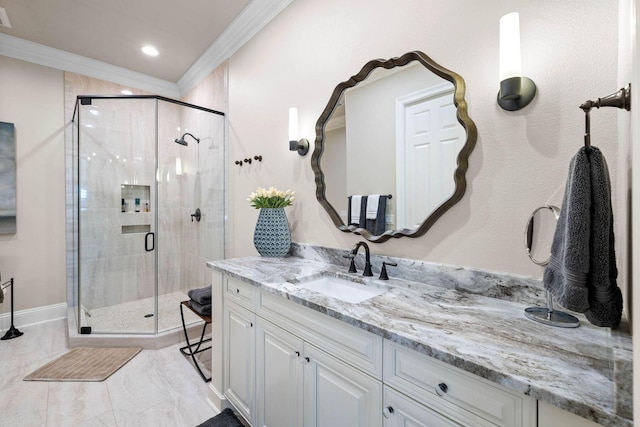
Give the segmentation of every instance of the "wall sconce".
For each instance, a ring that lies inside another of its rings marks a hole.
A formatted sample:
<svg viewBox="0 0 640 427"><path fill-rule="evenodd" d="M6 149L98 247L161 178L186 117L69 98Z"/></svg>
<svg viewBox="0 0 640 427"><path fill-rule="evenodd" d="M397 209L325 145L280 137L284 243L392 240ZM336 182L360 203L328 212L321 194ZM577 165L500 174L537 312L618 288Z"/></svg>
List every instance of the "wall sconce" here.
<svg viewBox="0 0 640 427"><path fill-rule="evenodd" d="M308 153L309 149L309 142L306 138L299 139L298 109L293 107L289 109L289 147L290 151L298 151L299 156L304 156Z"/></svg>
<svg viewBox="0 0 640 427"><path fill-rule="evenodd" d="M510 111L515 111L523 108L529 104L535 96L536 92L536 87L534 83L531 79L522 76L519 21L519 15L516 11L503 16L500 20L500 90L497 97L497 101L501 108Z"/></svg>
<svg viewBox="0 0 640 427"><path fill-rule="evenodd" d="M182 157L176 157L175 162L175 166L176 176L181 176L183 173L181 158Z"/></svg>

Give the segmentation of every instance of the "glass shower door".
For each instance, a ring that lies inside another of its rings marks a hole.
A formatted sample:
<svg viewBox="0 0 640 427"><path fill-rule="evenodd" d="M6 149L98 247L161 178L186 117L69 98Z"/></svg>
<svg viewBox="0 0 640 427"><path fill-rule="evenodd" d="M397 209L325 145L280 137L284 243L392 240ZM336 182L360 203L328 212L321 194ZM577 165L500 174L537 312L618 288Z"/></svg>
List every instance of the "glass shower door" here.
<svg viewBox="0 0 640 427"><path fill-rule="evenodd" d="M157 291L156 228L157 219L156 204L157 101L153 99L94 98L82 100L78 113L78 226L79 242L78 259L79 295L78 316L81 333L155 334L157 330Z"/></svg>

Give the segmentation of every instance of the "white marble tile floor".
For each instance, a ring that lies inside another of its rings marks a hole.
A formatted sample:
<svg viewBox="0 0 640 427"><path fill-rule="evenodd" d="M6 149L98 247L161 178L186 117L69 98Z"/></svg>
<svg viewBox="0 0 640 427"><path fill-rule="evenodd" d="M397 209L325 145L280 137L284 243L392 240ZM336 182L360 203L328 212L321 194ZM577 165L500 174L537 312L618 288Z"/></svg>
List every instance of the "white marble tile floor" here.
<svg viewBox="0 0 640 427"><path fill-rule="evenodd" d="M0 342L0 427L59 426L129 426L195 426L215 415L216 411L207 401L208 385L203 382L189 360L180 353L179 348L182 343L155 350L143 350L123 367L103 382L26 382L21 380L28 374L42 365L68 351L66 319L18 328L25 334L21 337ZM206 358L210 356L208 351L201 354Z"/></svg>

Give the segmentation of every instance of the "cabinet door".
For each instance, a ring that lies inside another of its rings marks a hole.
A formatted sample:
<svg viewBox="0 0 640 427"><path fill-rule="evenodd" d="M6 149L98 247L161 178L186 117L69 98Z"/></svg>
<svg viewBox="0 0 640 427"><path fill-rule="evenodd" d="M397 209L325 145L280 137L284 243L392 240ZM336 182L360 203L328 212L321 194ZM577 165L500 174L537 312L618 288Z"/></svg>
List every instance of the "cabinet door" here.
<svg viewBox="0 0 640 427"><path fill-rule="evenodd" d="M459 427L460 425L425 406L420 404L412 399L403 395L384 385L384 407L383 411L384 417L384 427Z"/></svg>
<svg viewBox="0 0 640 427"><path fill-rule="evenodd" d="M303 375L304 399L304 427L382 427L382 383L354 368L305 343L303 357L304 371Z"/></svg>
<svg viewBox="0 0 640 427"><path fill-rule="evenodd" d="M225 346L226 351L225 358L225 374L226 396L240 413L248 420L253 421L255 409L255 403L254 399L255 389L255 314L236 304L226 301L225 306Z"/></svg>
<svg viewBox="0 0 640 427"><path fill-rule="evenodd" d="M257 336L256 351L257 410L256 417L257 421L256 426L264 427L302 427L302 359L303 343L301 339L262 319L258 318L256 332Z"/></svg>

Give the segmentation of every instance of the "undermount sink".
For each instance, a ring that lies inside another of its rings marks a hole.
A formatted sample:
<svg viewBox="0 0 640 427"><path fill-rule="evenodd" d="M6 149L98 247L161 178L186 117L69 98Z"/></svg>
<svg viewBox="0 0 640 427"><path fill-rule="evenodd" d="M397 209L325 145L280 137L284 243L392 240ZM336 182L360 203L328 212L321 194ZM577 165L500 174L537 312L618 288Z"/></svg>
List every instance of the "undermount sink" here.
<svg viewBox="0 0 640 427"><path fill-rule="evenodd" d="M362 302L366 300L384 293L386 289L366 285L346 280L331 276L324 276L298 285L298 288L305 289L347 302L355 304Z"/></svg>

